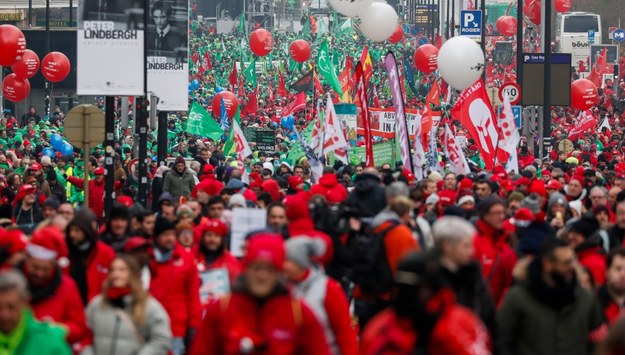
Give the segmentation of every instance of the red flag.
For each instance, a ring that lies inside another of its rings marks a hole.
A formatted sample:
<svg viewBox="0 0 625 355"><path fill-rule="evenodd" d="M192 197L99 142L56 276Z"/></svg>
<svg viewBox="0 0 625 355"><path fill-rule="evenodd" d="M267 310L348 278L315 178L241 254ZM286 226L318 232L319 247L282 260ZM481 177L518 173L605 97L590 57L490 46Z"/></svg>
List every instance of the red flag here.
<svg viewBox="0 0 625 355"><path fill-rule="evenodd" d="M373 67L371 58L368 49L369 48L365 45L362 52L360 60L365 78L365 85L368 85L369 82L373 73Z"/></svg>
<svg viewBox="0 0 625 355"><path fill-rule="evenodd" d="M604 47L601 53L597 58L593 67L588 76L588 80L592 81L598 88L602 88L603 79L603 75L606 70L606 65L607 47Z"/></svg>
<svg viewBox="0 0 625 355"><path fill-rule="evenodd" d="M320 82L316 73L315 71L314 76L314 81L315 89L317 90L317 94L320 95L324 92L323 88Z"/></svg>
<svg viewBox="0 0 625 355"><path fill-rule="evenodd" d="M362 116L362 125L364 129L364 134L366 158L366 167L374 167L373 146L372 144L371 129L367 99L367 88L365 82L365 77L362 65L359 61L356 66L356 76L357 98L356 102Z"/></svg>
<svg viewBox="0 0 625 355"><path fill-rule="evenodd" d="M279 86L277 91L277 95L282 98L286 98L287 94L288 93L286 88L285 81L284 77L280 69L279 74Z"/></svg>
<svg viewBox="0 0 625 355"><path fill-rule="evenodd" d="M208 51L205 51L202 65L203 66L205 70L211 70L212 68L212 64L210 60L210 58L208 54Z"/></svg>
<svg viewBox="0 0 625 355"><path fill-rule="evenodd" d="M192 63L197 64L199 60L199 54L198 52L194 52L191 56Z"/></svg>
<svg viewBox="0 0 625 355"><path fill-rule="evenodd" d="M235 88L237 84L237 76L236 61L235 63L234 61L232 70L229 76L230 90L230 91L234 91Z"/></svg>
<svg viewBox="0 0 625 355"><path fill-rule="evenodd" d="M475 8L474 4L472 0L468 0L468 6L467 10L475 10Z"/></svg>
<svg viewBox="0 0 625 355"><path fill-rule="evenodd" d="M258 92L258 88L256 88L254 92L248 96L248 102L246 106L245 105L245 110L246 114L255 114L258 110L258 102L257 98Z"/></svg>
<svg viewBox="0 0 625 355"><path fill-rule="evenodd" d="M588 110L584 111L581 111L577 119L569 133L567 138L572 141L575 141L581 137L584 132L593 130L598 124L597 120L592 113Z"/></svg>
<svg viewBox="0 0 625 355"><path fill-rule="evenodd" d="M429 146L430 132L433 127L437 129L440 123L441 115L441 111L432 111L432 106L439 107L441 106L440 97L440 88L436 79L434 82L426 98L426 102L424 111L424 115L422 115L421 126L422 137L421 137L423 146L425 147Z"/></svg>
<svg viewBox="0 0 625 355"><path fill-rule="evenodd" d="M317 23L315 18L313 17L315 16L309 16L310 20L310 29L313 34L316 34L317 30Z"/></svg>
<svg viewBox="0 0 625 355"><path fill-rule="evenodd" d="M476 142L479 148L487 169L492 170L494 166L494 162L496 155L496 148L499 137L494 112L483 82L480 78L475 84L464 90L451 111L452 115L460 121L463 126L467 129L470 135Z"/></svg>
<svg viewBox="0 0 625 355"><path fill-rule="evenodd" d="M339 76L339 80L344 94L343 93L342 102L352 102L351 94L353 90L353 76L352 78L353 64L351 58L348 53L346 61L345 67Z"/></svg>
<svg viewBox="0 0 625 355"><path fill-rule="evenodd" d="M280 117L285 117L295 113L305 108L306 104L306 93L304 92L300 92L302 93L297 94L293 100L289 101L289 103L284 107L280 113Z"/></svg>
<svg viewBox="0 0 625 355"><path fill-rule="evenodd" d="M241 77L239 80L238 90L238 94L237 96L241 98L245 97L245 92L243 79Z"/></svg>

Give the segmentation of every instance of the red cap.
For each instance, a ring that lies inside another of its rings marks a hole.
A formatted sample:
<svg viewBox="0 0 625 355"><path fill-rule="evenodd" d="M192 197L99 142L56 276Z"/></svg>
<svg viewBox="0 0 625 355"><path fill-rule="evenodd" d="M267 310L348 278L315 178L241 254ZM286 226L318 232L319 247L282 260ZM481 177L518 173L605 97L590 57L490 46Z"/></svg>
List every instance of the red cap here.
<svg viewBox="0 0 625 355"><path fill-rule="evenodd" d="M404 170L403 170L402 174L406 179L408 182L409 183L415 182L414 181L415 179L414 174L407 169L406 169Z"/></svg>
<svg viewBox="0 0 625 355"><path fill-rule="evenodd" d="M149 243L145 238L136 236L128 238L123 248L125 252L129 252L144 247L148 247Z"/></svg>
<svg viewBox="0 0 625 355"><path fill-rule="evenodd" d="M28 243L28 240L22 233L19 229L8 231L0 228L0 246L7 249L5 250L11 255L15 253L20 252L25 250Z"/></svg>
<svg viewBox="0 0 625 355"><path fill-rule="evenodd" d="M208 232L213 232L222 237L222 238L226 236L228 232L228 226L224 223L221 221L217 219L210 219L202 225L202 235L203 235Z"/></svg>
<svg viewBox="0 0 625 355"><path fill-rule="evenodd" d="M30 167L30 170L34 171L38 171L42 169L41 163L40 165L38 162L33 162Z"/></svg>
<svg viewBox="0 0 625 355"><path fill-rule="evenodd" d="M130 208L134 203L133 199L131 197L127 196L120 196L116 201L128 208Z"/></svg>
<svg viewBox="0 0 625 355"><path fill-rule="evenodd" d="M509 192L513 191L514 189L514 185L512 182L512 181L506 179L500 182L500 187L505 190Z"/></svg>
<svg viewBox="0 0 625 355"><path fill-rule="evenodd" d="M526 177L520 177L516 182L516 184L521 185L529 186L530 184L530 179Z"/></svg>
<svg viewBox="0 0 625 355"><path fill-rule="evenodd" d="M547 170L549 169L545 169L541 171L541 175L544 177L547 176L551 176L551 171Z"/></svg>
<svg viewBox="0 0 625 355"><path fill-rule="evenodd" d="M102 167L99 167L94 170L94 175L104 175L105 171L106 170Z"/></svg>
<svg viewBox="0 0 625 355"><path fill-rule="evenodd" d="M297 189L299 185L303 184L304 182L303 178L299 176L291 176L290 178L289 176L288 182L289 186L293 189Z"/></svg>
<svg viewBox="0 0 625 355"><path fill-rule="evenodd" d="M547 189L562 190L563 186L562 185L558 180L552 179L547 183L546 188Z"/></svg>
<svg viewBox="0 0 625 355"><path fill-rule="evenodd" d="M460 182L458 189L460 190L469 189L469 190L473 190L473 182L470 178L464 177Z"/></svg>
<svg viewBox="0 0 625 355"><path fill-rule="evenodd" d="M457 194L455 192L448 190L444 190L437 193L439 197L439 203L444 206L449 206L453 205L456 199Z"/></svg>
<svg viewBox="0 0 625 355"><path fill-rule="evenodd" d="M206 174L213 174L215 169L214 170L214 166L210 164L205 164L203 169L203 173Z"/></svg>
<svg viewBox="0 0 625 355"><path fill-rule="evenodd" d="M285 259L285 252L284 243L282 237L276 234L270 233L263 233L253 236L249 241L247 251L243 258L243 263L245 267L249 266L252 262L267 262L274 266L276 270L280 271L282 269Z"/></svg>
<svg viewBox="0 0 625 355"><path fill-rule="evenodd" d="M546 197L547 193L544 181L536 179L531 182L531 183L528 189L528 193L535 193L539 195L540 196Z"/></svg>

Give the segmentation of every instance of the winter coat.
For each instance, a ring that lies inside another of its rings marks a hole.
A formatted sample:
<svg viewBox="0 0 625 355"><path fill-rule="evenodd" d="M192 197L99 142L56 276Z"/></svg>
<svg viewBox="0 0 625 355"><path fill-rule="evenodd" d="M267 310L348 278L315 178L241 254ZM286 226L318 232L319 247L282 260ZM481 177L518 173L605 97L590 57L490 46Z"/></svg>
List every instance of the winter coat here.
<svg viewBox="0 0 625 355"><path fill-rule="evenodd" d="M100 181L93 180L89 180L89 197L88 206L93 212L100 221L104 216L104 202L105 184L104 180ZM78 188L82 189L84 186L84 179L73 176L68 177L68 182Z"/></svg>
<svg viewBox="0 0 625 355"><path fill-rule="evenodd" d="M92 344L83 351L82 355L110 354L123 355L166 355L171 348L172 338L169 316L161 304L152 297L148 298L146 302L145 317L144 323L138 327L132 322L132 312L131 308L132 296L128 295L123 298L125 308L122 310L105 303L103 296L99 295L89 303L86 310L89 327L93 333Z"/></svg>
<svg viewBox="0 0 625 355"><path fill-rule="evenodd" d="M346 189L343 185L339 184L338 180L335 174L323 174L319 180L319 184L313 185L309 191L311 196L318 194L324 196L325 199L330 202L337 203L344 201L347 197L348 193Z"/></svg>
<svg viewBox="0 0 625 355"><path fill-rule="evenodd" d="M505 355L586 355L591 353L590 346L599 341L607 334L607 328L604 324L600 306L595 297L589 292L577 284L572 291L572 298L569 302L565 302L562 297L545 296L544 292L539 291L542 278L542 271L537 269L540 261L536 260L528 264L521 261L515 271L518 282L510 289L497 313L497 336L498 354Z"/></svg>
<svg viewBox="0 0 625 355"><path fill-rule="evenodd" d="M489 348L490 338L487 331L476 316L470 310L455 304L443 313L432 330L425 354L448 355L460 355L491 354ZM360 346L360 354L365 355L392 354L411 354L420 353L415 350L418 335L413 328L409 319L399 317L393 309L388 309L378 314L369 322L362 335Z"/></svg>
<svg viewBox="0 0 625 355"><path fill-rule="evenodd" d="M289 238L293 238L303 236L315 238L318 238L323 241L326 246L325 253L317 259L325 266L328 266L333 257L334 253L333 242L331 237L324 233L315 229L313 221L309 216L306 216L301 218L290 220L287 226Z"/></svg>
<svg viewBox="0 0 625 355"><path fill-rule="evenodd" d="M358 348L356 338L356 333L352 327L348 301L346 296L340 285L334 280L330 278L317 269L311 269L305 279L295 284L292 289L292 295L304 301L308 307L309 306L324 330L326 340L333 354L350 355L348 354L358 355Z"/></svg>
<svg viewBox="0 0 625 355"><path fill-rule="evenodd" d="M584 267L589 270L590 274L591 274L596 286L601 286L605 283L606 277L606 255L602 252L601 243L601 239L599 235L593 235L575 249L579 263Z"/></svg>
<svg viewBox="0 0 625 355"><path fill-rule="evenodd" d="M197 268L199 273L206 271L221 268L225 268L228 272L230 284L232 286L237 277L242 273L243 269L241 262L229 252L225 251L216 259L210 263L207 263L205 256L200 250L199 246L195 245L192 250L194 256L197 264Z"/></svg>
<svg viewBox="0 0 625 355"><path fill-rule="evenodd" d="M606 285L599 288L597 295L598 295L598 299L602 308L604 317L608 325L612 325L621 317L623 309L622 305L617 304L611 296L608 291Z"/></svg>
<svg viewBox="0 0 625 355"><path fill-rule="evenodd" d="M64 185L59 182L55 184L50 186L51 192L52 197L56 198L59 202L64 203L67 199L67 195L66 190Z"/></svg>
<svg viewBox="0 0 625 355"><path fill-rule="evenodd" d="M476 222L478 233L474 240L474 257L480 263L482 270L482 274L492 294L495 304L499 304L502 300L513 281L512 272L517 260L517 255L510 246L508 242L508 235L502 230L496 230L481 219Z"/></svg>
<svg viewBox="0 0 625 355"><path fill-rule="evenodd" d="M206 315L204 319L189 353L191 355L218 354L243 354L241 347L247 337L251 342L250 346L255 347L249 354L274 354L321 355L330 354L321 326L308 306L288 295L287 291L282 289L277 291L264 302L260 303L238 284L232 294L224 297L220 301L209 304L206 310Z"/></svg>
<svg viewBox="0 0 625 355"><path fill-rule="evenodd" d="M172 256L168 261L161 263L156 261L151 250L150 270L151 274L150 287L150 294L160 302L167 312L171 320L171 324L172 332L174 337L184 337L189 329L199 327L201 320L201 308L199 294L199 277L196 264L192 255L177 244Z"/></svg>
<svg viewBox="0 0 625 355"><path fill-rule="evenodd" d="M12 354L21 355L28 355L32 354L43 355L71 355L72 351L65 340L65 332L60 328L46 322L40 322L36 320L30 310L24 308L25 326L24 333L21 340Z"/></svg>
<svg viewBox="0 0 625 355"><path fill-rule="evenodd" d="M16 225L26 233L29 234L36 226L39 223L44 220L41 208L36 201L28 211L22 210L22 204L19 202L13 211L13 216Z"/></svg>
<svg viewBox="0 0 625 355"><path fill-rule="evenodd" d="M363 217L373 217L383 210L386 206L386 195L385 188L380 184L380 180L378 176L366 173L363 173L355 179L354 187L345 201L345 205L361 212Z"/></svg>
<svg viewBox="0 0 625 355"><path fill-rule="evenodd" d="M88 335L88 330L85 317L84 306L77 287L74 281L68 275L62 275L59 269L50 284L50 294L40 300L34 298L31 302L31 308L36 318L41 321L48 321L62 325L67 331L67 342L71 344L83 342ZM33 294L31 285L31 294Z"/></svg>
<svg viewBox="0 0 625 355"><path fill-rule="evenodd" d="M194 176L188 168L180 175L175 169L171 169L165 177L163 185L163 192L169 192L172 196L174 201L178 201L181 196L186 196L188 197L191 193L195 184Z"/></svg>

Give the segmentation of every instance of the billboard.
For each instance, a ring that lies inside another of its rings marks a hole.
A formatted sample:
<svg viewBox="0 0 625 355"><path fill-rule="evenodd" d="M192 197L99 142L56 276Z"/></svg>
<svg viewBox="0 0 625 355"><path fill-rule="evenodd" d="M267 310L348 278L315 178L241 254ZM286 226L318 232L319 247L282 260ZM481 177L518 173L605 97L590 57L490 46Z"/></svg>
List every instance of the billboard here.
<svg viewBox="0 0 625 355"><path fill-rule="evenodd" d="M188 2L176 0L157 0L150 3L147 28L147 57L148 91L159 97L158 109L162 111L187 111L188 105Z"/></svg>
<svg viewBox="0 0 625 355"><path fill-rule="evenodd" d="M144 95L145 90L144 83L144 42L143 1L113 0L106 1L96 0L80 0L78 11L77 48L77 95L106 95L139 96Z"/></svg>

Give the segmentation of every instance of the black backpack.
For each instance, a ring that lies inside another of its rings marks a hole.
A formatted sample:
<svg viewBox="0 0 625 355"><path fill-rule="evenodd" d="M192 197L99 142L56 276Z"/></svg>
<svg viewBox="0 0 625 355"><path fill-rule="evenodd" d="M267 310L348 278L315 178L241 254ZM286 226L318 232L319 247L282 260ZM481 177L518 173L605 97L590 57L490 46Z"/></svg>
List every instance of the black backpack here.
<svg viewBox="0 0 625 355"><path fill-rule="evenodd" d="M376 296L390 292L393 285L393 275L388 262L384 242L386 234L400 224L398 220L392 220L391 224L377 233L373 233L373 228L366 228L354 238L352 246L353 259L352 280L354 284L358 285L364 294Z"/></svg>

